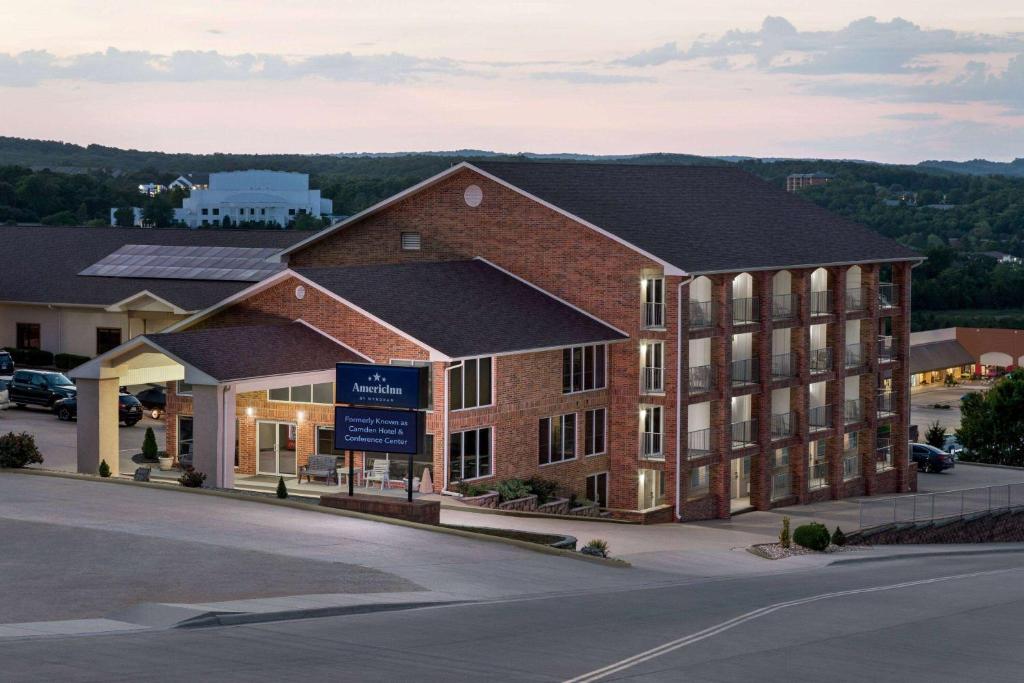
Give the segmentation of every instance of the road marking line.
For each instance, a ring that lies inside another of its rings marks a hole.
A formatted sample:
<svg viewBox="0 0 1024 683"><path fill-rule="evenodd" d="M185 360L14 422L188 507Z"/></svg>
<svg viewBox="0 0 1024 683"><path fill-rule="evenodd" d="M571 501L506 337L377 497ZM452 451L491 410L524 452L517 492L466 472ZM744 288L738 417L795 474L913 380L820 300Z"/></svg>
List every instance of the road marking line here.
<svg viewBox="0 0 1024 683"><path fill-rule="evenodd" d="M892 590L935 583L997 574L1021 570L1018 568L983 571L911 581L895 584L827 593L789 601L772 604L743 614L700 631L666 643L574 678L568 680L564 683L590 683L627 669L732 629L743 624L785 608L793 607L833 598Z"/></svg>

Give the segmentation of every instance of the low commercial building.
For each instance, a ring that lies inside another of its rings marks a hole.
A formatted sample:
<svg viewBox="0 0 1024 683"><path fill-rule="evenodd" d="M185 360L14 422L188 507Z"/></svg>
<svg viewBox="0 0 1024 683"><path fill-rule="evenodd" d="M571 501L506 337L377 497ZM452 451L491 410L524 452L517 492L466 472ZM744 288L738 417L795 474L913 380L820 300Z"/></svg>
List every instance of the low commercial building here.
<svg viewBox="0 0 1024 683"><path fill-rule="evenodd" d="M214 173L210 174L208 187L194 186L180 208L174 210L174 220L191 228L220 225L235 225L247 223L272 223L283 227L288 225L301 215L328 216L332 214L333 201L321 197L320 190L309 188L308 174L258 170L243 171Z"/></svg>
<svg viewBox="0 0 1024 683"><path fill-rule="evenodd" d="M227 249L243 249L241 253L265 258L294 243L306 235L289 231L194 231L182 229L143 230L126 228L58 227L52 226L0 226L0 239L8 256L0 272L0 347L32 349L90 357L101 354L138 335L161 330L251 285L253 273L213 273L216 277L181 279L181 272L158 272L157 268L137 270L130 276L116 276L86 272L99 264L110 264L115 271L134 251L154 260L166 258L169 250L197 261Z"/></svg>
<svg viewBox="0 0 1024 683"><path fill-rule="evenodd" d="M117 461L117 428L103 407L124 380L170 382L166 433L169 452L187 452L216 487L254 476L291 476L313 454L336 455L332 441L333 363L355 359L380 364L421 364L430 368L432 398L424 451L415 457L413 477L430 468L435 492L451 492L461 481L488 486L506 479L540 477L558 482L564 492L595 500L617 516L654 521L701 519L831 498L913 490L916 480L908 455L910 268L922 258L907 248L732 167L480 162L459 164L279 252L283 269L157 334L144 334L79 367L79 470L94 472L100 458ZM358 467L386 456L354 454Z"/></svg>
<svg viewBox="0 0 1024 683"><path fill-rule="evenodd" d="M1024 365L1024 330L993 328L972 328L956 327L912 333L911 338L911 385L914 390L922 389L932 385L976 377L991 377Z"/></svg>

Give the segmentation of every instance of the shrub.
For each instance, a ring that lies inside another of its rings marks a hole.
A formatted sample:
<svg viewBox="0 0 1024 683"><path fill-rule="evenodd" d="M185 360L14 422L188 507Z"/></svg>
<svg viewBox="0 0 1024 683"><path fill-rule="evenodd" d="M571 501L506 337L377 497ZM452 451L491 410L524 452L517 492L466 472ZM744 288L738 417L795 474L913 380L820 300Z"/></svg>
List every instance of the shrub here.
<svg viewBox="0 0 1024 683"><path fill-rule="evenodd" d="M277 485L276 494L277 498L282 499L288 498L288 493L283 477L279 477L279 480Z"/></svg>
<svg viewBox="0 0 1024 683"><path fill-rule="evenodd" d="M557 492L560 485L557 481L548 480L538 477L530 477L525 483L529 490L538 497L538 504L542 505L558 497Z"/></svg>
<svg viewBox="0 0 1024 683"><path fill-rule="evenodd" d="M99 465L98 469L98 473L100 477L105 478L109 478L111 475L111 470L105 459L102 459Z"/></svg>
<svg viewBox="0 0 1024 683"><path fill-rule="evenodd" d="M847 542L846 536L842 531L840 527L837 526L835 531L832 535L831 539L831 543L837 546L845 546Z"/></svg>
<svg viewBox="0 0 1024 683"><path fill-rule="evenodd" d="M22 349L10 347L5 347L5 350L9 351L15 363L19 365L38 366L52 366L54 361L53 354L48 351L36 349Z"/></svg>
<svg viewBox="0 0 1024 683"><path fill-rule="evenodd" d="M24 432L17 434L12 432L0 437L0 468L22 468L29 464L38 464L43 462L43 457L36 446L33 435Z"/></svg>
<svg viewBox="0 0 1024 683"><path fill-rule="evenodd" d="M198 488L202 487L206 479L206 474L193 469L184 472L178 479L179 484L184 487L193 488Z"/></svg>
<svg viewBox="0 0 1024 683"><path fill-rule="evenodd" d="M53 356L53 363L59 370L69 370L90 360L89 357L65 353L58 353Z"/></svg>
<svg viewBox="0 0 1024 683"><path fill-rule="evenodd" d="M946 429L940 425L939 421L934 421L928 428L925 434L925 439L926 443L937 448L941 448L943 447L946 434Z"/></svg>
<svg viewBox="0 0 1024 683"><path fill-rule="evenodd" d="M465 497L474 497L488 493L491 489L483 485L462 481L457 481L452 487L453 490Z"/></svg>
<svg viewBox="0 0 1024 683"><path fill-rule="evenodd" d="M512 479L497 483L499 484L495 487L499 494L499 502L505 502L526 497L530 495L530 490L526 483L518 479Z"/></svg>
<svg viewBox="0 0 1024 683"><path fill-rule="evenodd" d="M808 524L802 525L796 528L793 534L793 541L802 547L817 551L822 551L826 549L830 542L830 535L827 529L823 524L813 522Z"/></svg>
<svg viewBox="0 0 1024 683"><path fill-rule="evenodd" d="M609 545L605 540L599 539L592 539L582 548L581 552L588 555L608 558Z"/></svg>
<svg viewBox="0 0 1024 683"><path fill-rule="evenodd" d="M144 437L143 443L141 448L141 452L145 461L150 462L156 462L159 450L152 427L147 427Z"/></svg>
<svg viewBox="0 0 1024 683"><path fill-rule="evenodd" d="M791 548L790 523L790 518L786 515L783 519L782 526L779 537L779 543L784 548Z"/></svg>

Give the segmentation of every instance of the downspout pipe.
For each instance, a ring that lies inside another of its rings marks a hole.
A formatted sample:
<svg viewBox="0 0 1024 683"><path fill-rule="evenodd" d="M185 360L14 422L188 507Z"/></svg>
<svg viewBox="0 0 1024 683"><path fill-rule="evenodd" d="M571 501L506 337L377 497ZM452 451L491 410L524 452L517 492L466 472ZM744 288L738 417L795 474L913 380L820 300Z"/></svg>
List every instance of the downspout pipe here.
<svg viewBox="0 0 1024 683"><path fill-rule="evenodd" d="M677 304L678 308L677 321L677 371L676 394L676 443L675 454L676 458L675 481L675 515L677 521L681 521L682 516L681 511L681 429L682 385L683 356L682 349L683 330L682 326L683 314L683 303L682 290L684 285L690 284L695 276L690 276L680 281L677 293Z"/></svg>

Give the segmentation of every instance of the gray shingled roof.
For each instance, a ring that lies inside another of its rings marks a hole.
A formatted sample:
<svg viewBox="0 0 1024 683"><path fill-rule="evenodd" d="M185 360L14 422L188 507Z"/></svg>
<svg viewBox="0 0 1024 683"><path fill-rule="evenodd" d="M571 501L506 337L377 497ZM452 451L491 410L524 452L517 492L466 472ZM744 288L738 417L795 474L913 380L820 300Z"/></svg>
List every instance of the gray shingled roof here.
<svg viewBox="0 0 1024 683"><path fill-rule="evenodd" d="M481 260L467 260L350 267L293 269L298 273L451 358L621 340L627 337L603 323L528 285Z"/></svg>
<svg viewBox="0 0 1024 683"><path fill-rule="evenodd" d="M145 244L265 247L284 248L309 235L303 232L262 230L207 230L20 226L0 226L0 249L5 254L0 273L0 301L8 301L109 306L146 289L187 311L201 310L253 284L248 282L203 281L79 276L79 272L126 244Z"/></svg>
<svg viewBox="0 0 1024 683"><path fill-rule="evenodd" d="M363 358L302 323L293 322L283 324L199 329L168 333L146 334L145 338L188 364L220 381L227 381L333 369L336 362L364 362Z"/></svg>
<svg viewBox="0 0 1024 683"><path fill-rule="evenodd" d="M975 363L975 358L956 340L943 340L910 346L910 370L912 374L963 366Z"/></svg>
<svg viewBox="0 0 1024 683"><path fill-rule="evenodd" d="M693 274L843 263L921 258L915 252L862 225L828 211L799 196L783 191L736 167L527 162L498 162L473 160L471 164L610 233L671 264Z"/></svg>

